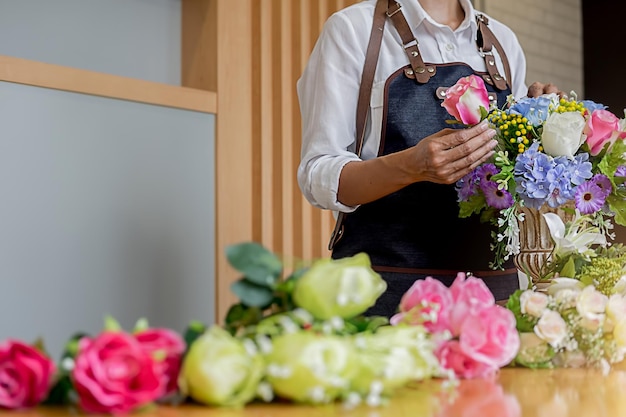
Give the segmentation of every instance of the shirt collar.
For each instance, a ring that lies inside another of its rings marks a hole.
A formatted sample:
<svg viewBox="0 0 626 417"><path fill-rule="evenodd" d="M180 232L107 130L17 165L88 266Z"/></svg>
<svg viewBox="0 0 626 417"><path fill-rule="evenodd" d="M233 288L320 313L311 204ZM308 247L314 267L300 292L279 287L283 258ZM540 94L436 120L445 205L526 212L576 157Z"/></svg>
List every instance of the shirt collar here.
<svg viewBox="0 0 626 417"><path fill-rule="evenodd" d="M411 28L415 29L416 28L425 22L436 27L442 27L444 26L434 21L426 12L421 5L418 0L398 0L398 2L402 4L402 10ZM465 17L462 23L457 29L457 31L461 31L471 27L473 31L477 30L477 24L475 18L475 10L470 0L459 0L460 3L465 13Z"/></svg>

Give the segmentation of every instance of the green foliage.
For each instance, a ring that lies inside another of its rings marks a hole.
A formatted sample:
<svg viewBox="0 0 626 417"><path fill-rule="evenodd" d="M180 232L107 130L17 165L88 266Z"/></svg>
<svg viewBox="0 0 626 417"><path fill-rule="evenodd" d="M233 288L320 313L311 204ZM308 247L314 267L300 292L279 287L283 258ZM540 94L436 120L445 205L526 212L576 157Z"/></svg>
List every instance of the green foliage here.
<svg viewBox="0 0 626 417"><path fill-rule="evenodd" d="M71 369L64 368L66 363L72 363L78 352L78 343L81 338L88 336L85 332L77 332L69 339L61 356L60 365L56 380L43 404L44 405L70 405L73 393L73 385L70 376Z"/></svg>
<svg viewBox="0 0 626 417"><path fill-rule="evenodd" d="M532 332L534 328L535 323L530 320L523 315L521 311L520 297L524 290L518 290L510 296L505 307L510 310L514 313L516 320L516 327L519 332Z"/></svg>
<svg viewBox="0 0 626 417"><path fill-rule="evenodd" d="M229 262L232 266L244 275L246 280L258 285L270 288L274 286L282 274L283 265L279 258L258 243L249 242L238 244L226 247L226 255Z"/></svg>
<svg viewBox="0 0 626 417"><path fill-rule="evenodd" d="M465 218L469 217L474 214L478 214L486 205L486 201L483 194L475 194L470 197L467 201L463 201L459 202L459 218Z"/></svg>

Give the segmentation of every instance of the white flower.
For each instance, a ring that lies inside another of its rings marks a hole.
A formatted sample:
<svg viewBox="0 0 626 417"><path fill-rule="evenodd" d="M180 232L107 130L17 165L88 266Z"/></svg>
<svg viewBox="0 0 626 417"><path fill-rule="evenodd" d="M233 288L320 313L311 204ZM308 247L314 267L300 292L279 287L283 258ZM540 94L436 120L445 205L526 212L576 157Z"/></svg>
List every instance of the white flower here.
<svg viewBox="0 0 626 417"><path fill-rule="evenodd" d="M534 331L537 336L551 345L556 348L562 345L567 335L567 325L564 319L557 311L551 310L545 310L543 314L534 327Z"/></svg>
<svg viewBox="0 0 626 417"><path fill-rule="evenodd" d="M613 337L616 344L621 354L626 353L626 320L624 318L616 324L613 330Z"/></svg>
<svg viewBox="0 0 626 417"><path fill-rule="evenodd" d="M584 288L584 284L579 280L571 278L565 277L558 277L552 279L547 289L548 294L555 296L560 292L564 290L571 290L577 293Z"/></svg>
<svg viewBox="0 0 626 417"><path fill-rule="evenodd" d="M586 220L577 211L574 219L567 230L565 225L561 218L556 214L552 213L544 213L543 216L549 229L552 238L555 244L554 255L562 257L572 253L577 253L584 254L590 250L590 246L595 244L606 245L606 238L602 233L598 233L596 228L581 228Z"/></svg>
<svg viewBox="0 0 626 417"><path fill-rule="evenodd" d="M576 305L576 308L581 317L584 319L595 321L596 320L603 320L605 311L608 301L608 297L598 291L591 285L584 288L579 295Z"/></svg>
<svg viewBox="0 0 626 417"><path fill-rule="evenodd" d="M541 142L545 152L553 157L562 156L566 156L573 159L574 155L583 143L585 139L583 132L586 122L583 116L578 112L568 112L560 113L554 112L549 116L544 124L541 138Z"/></svg>
<svg viewBox="0 0 626 417"><path fill-rule="evenodd" d="M548 295L540 292L536 292L531 290L526 290L521 294L520 299L521 314L527 314L531 316L539 318L548 305L549 299Z"/></svg>
<svg viewBox="0 0 626 417"><path fill-rule="evenodd" d="M626 275L623 275L617 282L614 287L613 289L616 294L619 294L623 296L626 296Z"/></svg>
<svg viewBox="0 0 626 417"><path fill-rule="evenodd" d="M606 306L606 315L607 319L604 325L604 331L609 332L613 331L616 324L622 321L626 320L626 299L620 295L615 294L610 297Z"/></svg>

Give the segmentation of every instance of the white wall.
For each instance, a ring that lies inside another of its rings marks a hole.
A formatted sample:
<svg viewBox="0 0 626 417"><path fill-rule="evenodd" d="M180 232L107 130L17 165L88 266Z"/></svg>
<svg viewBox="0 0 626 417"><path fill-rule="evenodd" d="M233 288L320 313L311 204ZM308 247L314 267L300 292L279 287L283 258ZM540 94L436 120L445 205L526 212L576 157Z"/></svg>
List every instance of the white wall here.
<svg viewBox="0 0 626 417"><path fill-rule="evenodd" d="M57 358L66 339L77 331L98 332L105 314L114 315L128 329L142 316L154 325L171 327L181 332L191 319L213 322L215 289L215 115L15 84L0 81L0 340L13 337L31 341L42 335L50 352ZM178 84L180 71L180 0L0 0L0 54L8 55L154 81Z"/></svg>
<svg viewBox="0 0 626 417"><path fill-rule="evenodd" d="M180 85L181 27L181 0L0 0L0 55L7 55L55 64L171 84Z"/></svg>

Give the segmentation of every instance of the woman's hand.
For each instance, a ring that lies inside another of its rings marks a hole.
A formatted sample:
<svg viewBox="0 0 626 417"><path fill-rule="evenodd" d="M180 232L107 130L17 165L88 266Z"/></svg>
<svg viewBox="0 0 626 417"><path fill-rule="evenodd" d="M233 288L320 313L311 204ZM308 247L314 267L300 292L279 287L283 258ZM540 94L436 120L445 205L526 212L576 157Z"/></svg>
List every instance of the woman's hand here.
<svg viewBox="0 0 626 417"><path fill-rule="evenodd" d="M494 153L493 149L497 146L497 141L493 139L496 132L488 126L488 122L484 121L476 126L466 129L445 129L421 140L412 150L414 154L415 170L414 175L417 181L427 181L444 184L450 184L454 183L490 158Z"/></svg>
<svg viewBox="0 0 626 417"><path fill-rule="evenodd" d="M538 82L533 82L529 87L527 96L532 98L534 97L538 97L544 94L548 94L555 93L561 97L566 96L564 92L559 90L557 86L551 83L546 84Z"/></svg>
<svg viewBox="0 0 626 417"><path fill-rule="evenodd" d="M415 182L426 181L443 184L452 184L470 172L476 167L489 159L493 154L497 141L493 139L495 131L488 126L487 122L482 122L476 126L465 129L445 129L423 139L415 146L402 151L369 160L350 162L343 167L340 177L338 191L338 200L348 206L355 206L379 199Z"/></svg>

